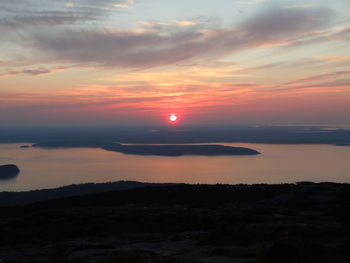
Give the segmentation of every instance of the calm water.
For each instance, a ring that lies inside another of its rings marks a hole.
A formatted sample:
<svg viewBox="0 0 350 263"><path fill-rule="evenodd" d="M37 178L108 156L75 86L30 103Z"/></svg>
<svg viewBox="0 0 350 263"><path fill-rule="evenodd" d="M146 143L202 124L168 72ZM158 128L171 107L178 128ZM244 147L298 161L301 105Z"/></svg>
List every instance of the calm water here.
<svg viewBox="0 0 350 263"><path fill-rule="evenodd" d="M345 182L350 183L350 147L341 147L326 145L280 145L258 144L224 143L225 145L249 147L261 151L261 155L253 156L206 157L202 156L164 157L125 155L120 153L91 148L57 149L43 149L35 148L23 149L19 148L20 144L0 144L0 164L14 163L22 170L17 178L9 180L0 180L0 191L15 191L48 188L52 188L65 185L90 182L106 182L122 180L131 180L147 182L173 182L196 183L226 183L230 184L245 183L287 183L307 180L318 182L322 181Z"/></svg>

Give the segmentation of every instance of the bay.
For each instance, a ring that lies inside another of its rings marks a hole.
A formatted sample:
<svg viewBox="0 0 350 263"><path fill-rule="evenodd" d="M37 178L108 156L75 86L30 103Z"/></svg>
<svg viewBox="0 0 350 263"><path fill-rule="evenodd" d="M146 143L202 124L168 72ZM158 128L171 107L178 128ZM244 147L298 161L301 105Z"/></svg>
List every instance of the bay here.
<svg viewBox="0 0 350 263"><path fill-rule="evenodd" d="M19 148L24 144L0 144L0 165L12 163L17 165L22 172L14 179L0 181L0 191L19 191L52 188L73 184L93 182L112 182L122 180L146 182L186 183L197 184L236 184L243 183L247 184L266 183L294 183L300 181L350 183L350 147L345 146L321 145L283 145L239 143L220 143L225 145L251 148L263 153L255 156L192 156L170 157L126 155L116 152L111 152L96 148L63 148L59 149Z"/></svg>

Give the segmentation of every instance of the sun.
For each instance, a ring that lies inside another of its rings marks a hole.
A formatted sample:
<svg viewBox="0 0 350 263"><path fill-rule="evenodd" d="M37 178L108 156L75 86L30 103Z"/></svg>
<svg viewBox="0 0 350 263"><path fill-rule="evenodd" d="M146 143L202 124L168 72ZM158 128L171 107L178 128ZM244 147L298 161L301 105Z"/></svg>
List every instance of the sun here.
<svg viewBox="0 0 350 263"><path fill-rule="evenodd" d="M174 114L172 114L169 116L169 120L172 122L176 122L177 118L178 117Z"/></svg>

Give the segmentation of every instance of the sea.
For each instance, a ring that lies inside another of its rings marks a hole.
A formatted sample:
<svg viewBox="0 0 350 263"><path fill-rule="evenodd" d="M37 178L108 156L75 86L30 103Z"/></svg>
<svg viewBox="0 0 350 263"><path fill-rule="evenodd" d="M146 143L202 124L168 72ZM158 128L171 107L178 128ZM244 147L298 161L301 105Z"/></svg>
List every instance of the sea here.
<svg viewBox="0 0 350 263"><path fill-rule="evenodd" d="M321 145L265 144L239 143L219 143L223 145L251 148L260 151L261 155L249 156L191 156L171 157L127 155L121 153L108 151L98 148L65 148L53 149L31 148L19 148L24 143L11 143L9 144L0 144L0 164L16 164L21 172L17 177L5 180L0 180L0 191L23 191L54 188L73 184L127 181L166 183L213 184L255 184L266 183L270 184L293 183L304 181L350 183L350 146Z"/></svg>

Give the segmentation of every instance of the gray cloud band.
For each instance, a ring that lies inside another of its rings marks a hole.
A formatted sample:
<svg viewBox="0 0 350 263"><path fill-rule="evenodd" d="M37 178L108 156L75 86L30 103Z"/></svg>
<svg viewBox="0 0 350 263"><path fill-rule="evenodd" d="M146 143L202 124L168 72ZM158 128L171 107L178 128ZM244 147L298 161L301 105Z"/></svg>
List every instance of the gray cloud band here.
<svg viewBox="0 0 350 263"><path fill-rule="evenodd" d="M58 30L54 32L37 33L32 36L36 47L57 59L63 61L78 63L86 63L95 66L106 66L140 68L166 65L194 58L202 58L220 56L237 51L273 43L290 41L302 34L323 28L330 23L333 13L328 9L297 10L279 9L263 13L236 27L212 30L205 30L205 27L180 29L167 32L154 30L137 32L130 31L84 30Z"/></svg>
<svg viewBox="0 0 350 263"><path fill-rule="evenodd" d="M206 29L206 22L196 27L180 28L146 28L140 31L130 31L94 29L88 26L83 26L79 29L66 26L51 27L52 24L62 24L71 22L75 19L93 19L109 11L113 4L126 2L109 0L98 1L88 0L76 0L74 4L74 11L61 10L55 11L49 10L30 12L23 16L18 16L17 21L20 25L24 21L26 25L42 23L49 25L49 29L44 27L40 30L29 30L23 35L25 47L36 49L42 55L61 63L70 63L83 64L84 66L134 68L148 68L171 64L192 59L203 59L224 56L242 50L282 42L295 46L295 40L299 43L312 43L313 39L309 37L300 38L300 36L309 36L312 31L323 29L329 25L333 17L332 10L323 8L297 9L286 9L276 8L260 14L236 27L213 29ZM19 0L7 1L3 2L9 10L12 10L24 2ZM316 36L317 41L326 39L322 36ZM57 5L57 1L50 1L53 5ZM38 12L46 14L37 16ZM41 1L29 0L36 3ZM7 13L12 13L9 11L1 11ZM20 46L22 41L17 41Z"/></svg>

